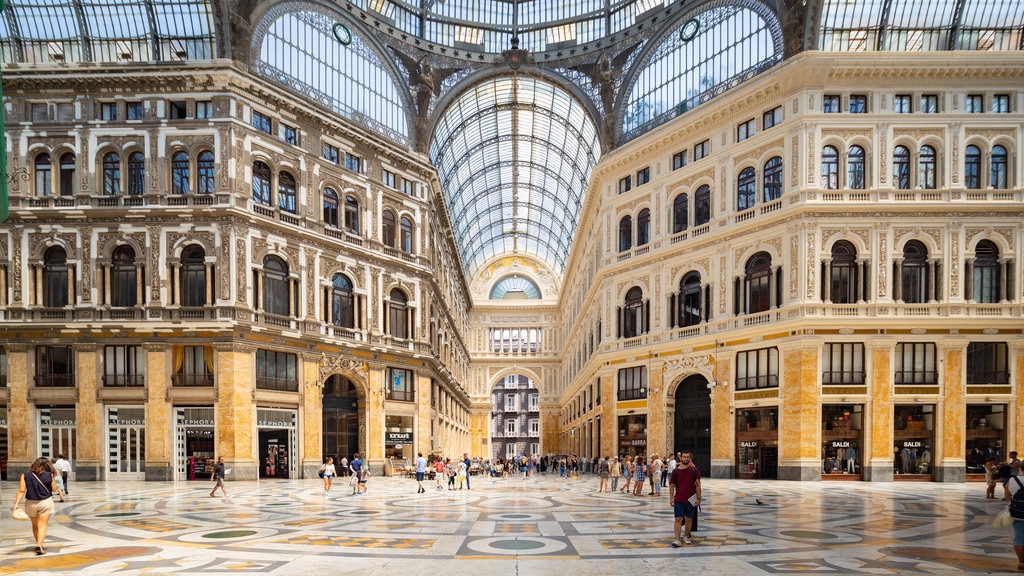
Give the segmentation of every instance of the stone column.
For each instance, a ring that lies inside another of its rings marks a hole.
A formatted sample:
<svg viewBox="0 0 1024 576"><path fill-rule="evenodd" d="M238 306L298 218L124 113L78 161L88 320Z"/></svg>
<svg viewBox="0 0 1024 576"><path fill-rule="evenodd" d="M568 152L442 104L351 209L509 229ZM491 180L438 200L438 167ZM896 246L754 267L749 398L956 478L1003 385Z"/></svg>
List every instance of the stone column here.
<svg viewBox="0 0 1024 576"><path fill-rule="evenodd" d="M146 436L145 440L146 452L146 469L145 476L147 480L169 481L174 479L173 457L174 451L174 414L169 399L170 377L170 348L164 344L143 344L146 357Z"/></svg>
<svg viewBox="0 0 1024 576"><path fill-rule="evenodd" d="M97 344L77 344L73 346L75 379L77 389L76 418L76 462L75 471L76 481L94 481L103 479L103 465L105 445L103 413L105 408L102 402L98 401L100 385L98 367L98 355L102 350Z"/></svg>
<svg viewBox="0 0 1024 576"><path fill-rule="evenodd" d="M255 431L255 412L254 408L255 386L255 347L226 343L216 343L215 348L216 391L214 407L215 415L215 458L221 456L225 457L225 467L233 469L227 480L254 480L258 478L258 460L254 437Z"/></svg>
<svg viewBox="0 0 1024 576"><path fill-rule="evenodd" d="M38 423L33 404L29 402L29 387L35 368L34 347L24 344L5 344L8 361L8 374L9 402L7 406L9 454L8 469L8 479L17 479L21 473L27 471L31 463L37 456L35 452L38 445Z"/></svg>
<svg viewBox="0 0 1024 576"><path fill-rule="evenodd" d="M365 408L360 415L360 445L362 449L364 462L368 462L370 459L381 460L385 457L384 438L385 417L384 404L385 380L386 367L381 364L370 364L368 368L367 380L368 390L366 399Z"/></svg>
<svg viewBox="0 0 1024 576"><path fill-rule="evenodd" d="M671 450L670 445L671 441L667 436L664 376L664 363L654 355L649 360L650 364L647 388L648 423L647 428L647 455L648 461L654 453L662 456Z"/></svg>
<svg viewBox="0 0 1024 576"><path fill-rule="evenodd" d="M299 472L300 478L311 478L315 477L323 460L323 396L324 380L320 373L320 357L314 354L303 354L302 359L302 366L300 386L302 394L299 417L299 427L298 434L300 438L299 455L300 468Z"/></svg>
<svg viewBox="0 0 1024 576"><path fill-rule="evenodd" d="M1013 395L1013 399L1009 402L1006 426L1008 431L1007 440L1009 446L1008 450L1015 449L1019 451L1024 447L1024 429L1019 424L1024 421L1024 394L1018 394ZM1009 343L1009 360L1008 364L1012 374L1020 375L1024 373L1024 344L1018 340Z"/></svg>
<svg viewBox="0 0 1024 576"><path fill-rule="evenodd" d="M965 438L966 420L966 405L965 358L967 345L966 341L949 340L941 343L939 349L944 362L942 389L944 394L940 408L942 416L941 427L936 429L934 450L935 458L935 477L936 481L963 483L966 478Z"/></svg>
<svg viewBox="0 0 1024 576"><path fill-rule="evenodd" d="M819 354L817 346L779 347L782 354L782 375L784 380L780 385L779 480L821 481L821 427L818 376Z"/></svg>
<svg viewBox="0 0 1024 576"><path fill-rule="evenodd" d="M894 342L889 341L873 340L865 343L865 350L870 367L867 374L872 375L868 385L871 398L866 407L865 419L870 423L869 435L862 450L866 460L863 467L863 480L875 482L892 482L894 470L893 465L894 453L893 435L894 416L892 379Z"/></svg>
<svg viewBox="0 0 1024 576"><path fill-rule="evenodd" d="M734 417L731 403L736 382L730 381L735 356L735 352L728 352L724 350L716 351L712 371L717 384L711 393L711 478L735 478L736 445Z"/></svg>
<svg viewBox="0 0 1024 576"><path fill-rule="evenodd" d="M410 462L414 462L416 453L421 452L426 457L430 454L432 447L431 443L432 415L430 400L432 392L432 382L430 377L424 373L417 372L415 392L416 404L416 414L414 424L414 439L411 447ZM484 429L483 443L475 443L474 448L480 447L487 448L486 437L486 429ZM486 455L482 453L473 455Z"/></svg>

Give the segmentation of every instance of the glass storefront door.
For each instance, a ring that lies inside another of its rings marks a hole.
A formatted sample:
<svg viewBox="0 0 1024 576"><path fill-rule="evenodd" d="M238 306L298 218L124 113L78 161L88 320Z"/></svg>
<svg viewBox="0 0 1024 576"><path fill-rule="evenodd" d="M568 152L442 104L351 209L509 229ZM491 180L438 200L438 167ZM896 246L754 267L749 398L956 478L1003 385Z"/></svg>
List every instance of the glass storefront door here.
<svg viewBox="0 0 1024 576"><path fill-rule="evenodd" d="M69 475L69 481L75 480L76 436L76 411L74 407L45 407L38 410L40 437L39 453L55 461L57 454L63 454L72 466L72 471Z"/></svg>
<svg viewBox="0 0 1024 576"><path fill-rule="evenodd" d="M108 460L107 475L109 480L145 480L145 409L141 407L124 408L108 407Z"/></svg>

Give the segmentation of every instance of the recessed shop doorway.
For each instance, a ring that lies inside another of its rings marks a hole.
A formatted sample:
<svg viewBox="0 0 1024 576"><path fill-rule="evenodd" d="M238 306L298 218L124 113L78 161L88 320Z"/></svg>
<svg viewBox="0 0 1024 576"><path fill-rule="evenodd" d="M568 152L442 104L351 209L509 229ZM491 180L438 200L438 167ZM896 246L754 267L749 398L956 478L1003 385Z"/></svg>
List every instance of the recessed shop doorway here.
<svg viewBox="0 0 1024 576"><path fill-rule="evenodd" d="M703 477L711 476L711 402L707 379L700 375L692 375L682 381L676 391L675 400L676 408L674 426L675 434L672 448L674 452L688 450L693 453L693 461Z"/></svg>
<svg viewBox="0 0 1024 576"><path fill-rule="evenodd" d="M359 423L358 392L354 384L346 376L334 375L327 379L324 386L323 409L323 457L332 456L337 464L343 458L351 460L353 453L361 452L359 444Z"/></svg>

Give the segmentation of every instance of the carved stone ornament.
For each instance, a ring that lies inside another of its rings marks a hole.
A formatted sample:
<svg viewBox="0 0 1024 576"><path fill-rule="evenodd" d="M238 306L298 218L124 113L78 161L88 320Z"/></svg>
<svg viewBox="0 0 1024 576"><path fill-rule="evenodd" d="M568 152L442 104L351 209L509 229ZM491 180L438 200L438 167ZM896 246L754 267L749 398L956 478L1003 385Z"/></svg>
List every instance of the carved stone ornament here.
<svg viewBox="0 0 1024 576"><path fill-rule="evenodd" d="M319 363L319 373L321 382L325 381L330 375L341 372L359 376L361 384L366 384L365 377L367 370L367 366L364 361L352 359L340 354L332 358L322 352Z"/></svg>

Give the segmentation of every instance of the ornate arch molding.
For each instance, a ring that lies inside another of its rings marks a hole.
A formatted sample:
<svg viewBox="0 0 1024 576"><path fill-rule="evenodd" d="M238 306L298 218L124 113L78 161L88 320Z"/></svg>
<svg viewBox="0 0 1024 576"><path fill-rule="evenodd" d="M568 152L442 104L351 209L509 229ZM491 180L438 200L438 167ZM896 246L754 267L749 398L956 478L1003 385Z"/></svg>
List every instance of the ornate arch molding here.
<svg viewBox="0 0 1024 576"><path fill-rule="evenodd" d="M339 375L347 378L359 387L364 397L369 394L369 388L367 375L369 368L365 361L351 358L342 353L329 357L326 352L322 352L319 362L318 373L319 379L318 384L322 393L323 385L327 379L334 375Z"/></svg>
<svg viewBox="0 0 1024 576"><path fill-rule="evenodd" d="M703 375L708 381L714 380L714 369L715 363L712 359L712 355L708 353L689 356L684 356L680 358L666 361L662 364L662 368L666 384L665 393L666 398L673 398L678 388L686 378L695 374Z"/></svg>
<svg viewBox="0 0 1024 576"><path fill-rule="evenodd" d="M545 397L545 391L542 386L542 381L541 377L535 370L525 367L515 367L505 368L493 373L489 373L487 376L488 383L486 393L489 397L498 381L510 375L522 375L527 376L536 388L541 397Z"/></svg>

